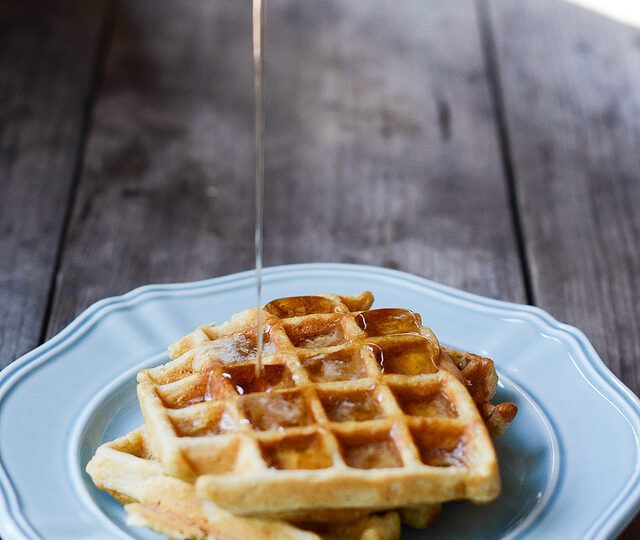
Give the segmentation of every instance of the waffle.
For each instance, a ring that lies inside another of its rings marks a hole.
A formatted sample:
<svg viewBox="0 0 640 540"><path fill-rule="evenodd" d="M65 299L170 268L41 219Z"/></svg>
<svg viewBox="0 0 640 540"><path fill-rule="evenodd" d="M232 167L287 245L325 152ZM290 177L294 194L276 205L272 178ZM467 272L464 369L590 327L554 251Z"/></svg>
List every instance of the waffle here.
<svg viewBox="0 0 640 540"><path fill-rule="evenodd" d="M331 524L308 523L298 526L279 520L238 517L209 502L203 503L196 495L193 485L163 474L160 464L151 456L144 426L114 441L101 446L87 466L87 471L98 487L109 492L126 507L129 524L148 527L171 538L187 538L195 540L245 540L249 538L259 540L317 540L321 539L370 540L398 540L400 533L400 521L397 513L391 512L381 515L366 515L347 521L333 519ZM317 520L318 516L311 514L296 516L300 519ZM326 519L332 516L319 516Z"/></svg>
<svg viewBox="0 0 640 540"><path fill-rule="evenodd" d="M165 474L195 483L197 495L239 515L270 514L325 509L393 508L426 505L462 498L481 503L492 501L499 494L500 484L495 452L471 390L482 403L493 390L484 378L467 383L461 373L472 364L488 374L488 365L449 356L417 314L404 309L369 309L373 299L369 292L356 296L324 295L278 299L264 307L263 375L255 378L256 332L256 308L240 313L221 326L205 325L170 347L170 363L138 373L138 395L154 456L158 457ZM495 415L508 424L504 411Z"/></svg>
<svg viewBox="0 0 640 540"><path fill-rule="evenodd" d="M437 363L440 368L449 371L464 384L474 400L492 437L502 435L517 414L517 408L513 403L507 402L494 405L488 400L494 397L498 384L498 377L492 360L472 353L461 351L449 346L441 345ZM169 358L175 359L198 346L216 340L220 343L219 337L224 335L226 331L215 327L215 322L200 327L168 347ZM227 345L222 352L222 356L236 355L232 357L239 361L255 359L255 333L246 338L241 332L235 339L234 346L229 347L229 341L223 340ZM348 311L361 311L369 309L373 302L373 296L367 292L355 296L332 297L344 304ZM421 333L427 335L432 343L438 343L437 339L428 327L422 326ZM291 299L281 299L271 303L276 314L283 313L276 306ZM323 299L324 309L331 309L330 298L326 304ZM244 323L236 323L236 328L242 328ZM320 310L322 306L317 305L313 308ZM316 304L319 297L314 297ZM172 376L180 376L179 372ZM299 313L305 313L303 308ZM242 315L236 318L243 319ZM309 306L312 301L308 299ZM214 347L215 351L220 347ZM238 353L233 349L239 349ZM167 377L173 377L167 373Z"/></svg>

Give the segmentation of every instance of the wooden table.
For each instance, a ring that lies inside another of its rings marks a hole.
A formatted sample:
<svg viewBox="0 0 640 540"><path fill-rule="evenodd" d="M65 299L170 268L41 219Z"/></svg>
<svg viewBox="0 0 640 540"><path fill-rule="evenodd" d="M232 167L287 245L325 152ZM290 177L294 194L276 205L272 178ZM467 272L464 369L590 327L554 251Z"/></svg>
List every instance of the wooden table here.
<svg viewBox="0 0 640 540"><path fill-rule="evenodd" d="M486 296L538 305L559 319L583 329L612 371L637 393L640 387L640 28L563 0L323 1L268 0L265 265L317 261L356 262L398 268ZM149 283L198 280L253 267L253 102L249 1L229 0L92 0L24 0L0 5L0 368L59 331L92 302ZM636 519L621 538L640 536L640 520Z"/></svg>

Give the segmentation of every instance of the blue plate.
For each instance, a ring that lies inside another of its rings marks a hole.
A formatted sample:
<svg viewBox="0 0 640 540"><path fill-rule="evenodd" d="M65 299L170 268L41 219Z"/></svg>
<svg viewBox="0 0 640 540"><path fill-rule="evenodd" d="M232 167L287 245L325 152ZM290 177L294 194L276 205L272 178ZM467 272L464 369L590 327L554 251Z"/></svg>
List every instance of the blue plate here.
<svg viewBox="0 0 640 540"><path fill-rule="evenodd" d="M469 503L448 503L438 521L426 531L404 530L402 540L478 538L549 538L602 539L614 537L640 507L639 456L640 400L609 371L581 331L558 322L540 309L479 297L397 271L373 267L335 264L306 264L268 268L264 272L264 299L322 292L345 294L369 290L375 294L377 307L406 307L419 312L443 343L494 358L501 378L498 399L516 402L520 411L506 435L496 440L503 484L502 496L487 506L475 506ZM207 321L221 322L256 302L253 272L245 272L195 283L147 286L94 304L58 335L0 372L0 533L3 539L157 539L162 537L145 530L127 527L121 505L93 486L83 469L98 445L138 426L142 421L135 393L135 372L168 360L166 345Z"/></svg>

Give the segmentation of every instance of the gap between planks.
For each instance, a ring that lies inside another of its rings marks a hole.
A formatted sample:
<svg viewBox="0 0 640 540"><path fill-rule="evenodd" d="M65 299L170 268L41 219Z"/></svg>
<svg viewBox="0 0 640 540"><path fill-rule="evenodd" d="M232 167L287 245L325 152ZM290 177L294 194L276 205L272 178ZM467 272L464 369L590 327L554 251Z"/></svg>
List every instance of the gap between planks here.
<svg viewBox="0 0 640 540"><path fill-rule="evenodd" d="M480 40L486 65L486 72L490 95L495 113L496 134L500 150L505 181L507 185L508 203L510 208L513 228L516 241L521 271L525 288L526 302L530 305L535 305L535 297L532 283L530 267L525 244L525 236L518 201L516 187L516 176L513 165L510 140L506 120L506 116L500 82L500 73L497 58L491 20L486 0L474 0L478 19Z"/></svg>

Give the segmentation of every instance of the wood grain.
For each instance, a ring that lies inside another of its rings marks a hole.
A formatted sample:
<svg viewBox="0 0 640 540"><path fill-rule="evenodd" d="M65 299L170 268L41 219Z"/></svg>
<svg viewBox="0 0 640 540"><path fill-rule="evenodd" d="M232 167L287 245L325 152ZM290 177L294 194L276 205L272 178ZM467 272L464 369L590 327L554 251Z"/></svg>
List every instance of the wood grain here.
<svg viewBox="0 0 640 540"><path fill-rule="evenodd" d="M474 9L472 2L399 2L390 10L387 2L279 3L268 21L278 28L269 36L267 65L269 100L267 177L273 188L267 192L266 262L273 263L318 260L341 260L396 267L452 285L503 298L522 299L522 289L490 99Z"/></svg>
<svg viewBox="0 0 640 540"><path fill-rule="evenodd" d="M145 283L190 280L251 268L253 258L253 129L250 12L238 2L178 1L172 0L164 2L128 1L119 4L102 86L93 114L92 127L56 288L48 335L56 332L88 305L105 296L118 294Z"/></svg>
<svg viewBox="0 0 640 540"><path fill-rule="evenodd" d="M60 241L80 148L85 105L89 95L98 46L106 14L106 2L100 0L91 2L29 0L0 3L0 255L0 368L39 343Z"/></svg>
<svg viewBox="0 0 640 540"><path fill-rule="evenodd" d="M490 3L494 31L518 196L536 303L559 319L579 327L587 334L607 365L637 394L640 390L640 334L638 330L640 287L640 122L640 29L559 0L520 2L510 0ZM636 519L621 537L630 539L640 537L640 520Z"/></svg>
<svg viewBox="0 0 640 540"><path fill-rule="evenodd" d="M402 1L392 9L384 1L324 2L305 3L281 0L268 3L267 24L265 263L269 265L305 261L344 261L393 266L483 294L517 301L524 297L475 11L471 1L440 2ZM173 0L160 3L126 1L118 12L102 90L96 106L83 170L61 265L48 335L52 335L94 300L149 282L194 280L253 267L253 117L249 2L200 2Z"/></svg>
<svg viewBox="0 0 640 540"><path fill-rule="evenodd" d="M637 121L640 110L640 31L576 6L555 0L538 2L502 2L492 4L508 128L511 136L514 167L537 304L587 332L608 365L637 393L640 389L640 336L637 323L640 318L640 251L637 246L640 235L640 126Z"/></svg>
<svg viewBox="0 0 640 540"><path fill-rule="evenodd" d="M267 119L265 264L317 261L357 262L398 268L488 296L523 302L529 274L531 299L558 318L584 330L611 369L638 394L640 390L640 249L640 28L561 0L337 1L268 0L267 25ZM0 368L61 329L92 302L146 283L195 280L253 267L253 100L249 0L24 1L0 3ZM640 537L640 521L634 521L620 537L626 540Z"/></svg>

